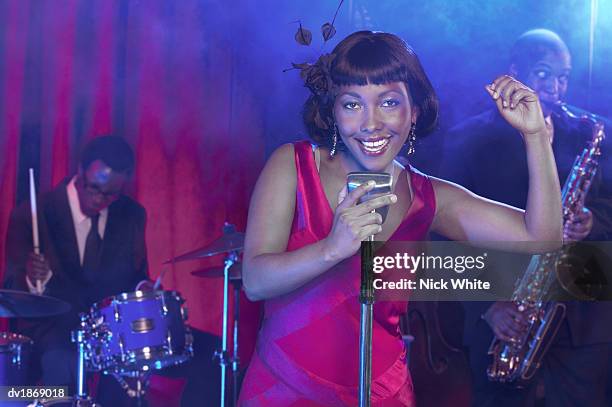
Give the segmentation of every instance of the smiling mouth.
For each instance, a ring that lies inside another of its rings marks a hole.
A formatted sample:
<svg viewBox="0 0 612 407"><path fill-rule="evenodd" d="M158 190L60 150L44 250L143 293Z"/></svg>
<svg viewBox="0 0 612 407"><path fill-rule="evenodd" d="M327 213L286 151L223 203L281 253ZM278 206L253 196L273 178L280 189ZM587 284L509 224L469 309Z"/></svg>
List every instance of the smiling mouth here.
<svg viewBox="0 0 612 407"><path fill-rule="evenodd" d="M381 138L371 139L365 140L357 139L363 152L369 155L376 155L381 154L385 151L388 146L390 142L390 136L385 138Z"/></svg>

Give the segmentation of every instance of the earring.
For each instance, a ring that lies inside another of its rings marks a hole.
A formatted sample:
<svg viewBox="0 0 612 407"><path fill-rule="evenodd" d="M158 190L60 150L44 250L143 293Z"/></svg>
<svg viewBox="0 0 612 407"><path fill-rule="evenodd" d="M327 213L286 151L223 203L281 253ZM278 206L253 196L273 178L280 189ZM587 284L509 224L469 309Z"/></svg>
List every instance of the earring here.
<svg viewBox="0 0 612 407"><path fill-rule="evenodd" d="M416 132L416 123L412 123L409 133L408 138L408 148L407 155L411 155L415 152Z"/></svg>
<svg viewBox="0 0 612 407"><path fill-rule="evenodd" d="M338 140L337 127L334 123L333 128L332 138L331 142L332 142L331 148L329 153L329 157L332 158L335 156L337 150Z"/></svg>

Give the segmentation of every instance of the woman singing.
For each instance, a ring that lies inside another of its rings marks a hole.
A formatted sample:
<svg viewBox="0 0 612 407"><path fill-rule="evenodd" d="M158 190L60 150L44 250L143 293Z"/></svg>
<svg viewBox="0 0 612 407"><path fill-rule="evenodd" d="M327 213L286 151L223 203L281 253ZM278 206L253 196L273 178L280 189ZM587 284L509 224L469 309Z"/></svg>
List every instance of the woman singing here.
<svg viewBox="0 0 612 407"><path fill-rule="evenodd" d="M478 241L483 247L503 241L530 242L530 250L543 251L559 247L562 237L560 190L554 160L538 98L533 91L511 77L501 76L485 88L504 118L523 135L529 168L529 198L525 211L481 198L457 185L422 174L409 166L404 168L395 159L406 144L410 151L416 137L425 136L435 125L438 109L436 95L414 51L394 34L364 31L351 34L302 73L312 93L304 105L304 123L316 145L307 140L285 145L274 151L260 176L250 206L244 256L244 287L250 300L265 300L265 314L256 349L244 382L240 402L241 406L357 406L359 358L359 242L374 234L376 240L421 241L430 229L453 240ZM413 391L398 323L407 303L377 302L374 306L372 396L373 406L414 406ZM349 171L387 172L393 176L393 192L360 204L358 199L373 187L367 183L347 194L345 185ZM389 205L387 220L371 210ZM527 250L517 243L513 250Z"/></svg>

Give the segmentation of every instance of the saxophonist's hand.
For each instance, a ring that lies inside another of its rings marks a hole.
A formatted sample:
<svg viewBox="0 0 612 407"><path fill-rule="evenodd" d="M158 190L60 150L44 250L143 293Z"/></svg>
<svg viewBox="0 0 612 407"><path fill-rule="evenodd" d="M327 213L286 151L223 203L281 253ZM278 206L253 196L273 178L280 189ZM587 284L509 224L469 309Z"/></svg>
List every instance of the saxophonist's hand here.
<svg viewBox="0 0 612 407"><path fill-rule="evenodd" d="M498 109L501 115L509 124L520 132L525 140L534 137L543 136L547 135L543 112L537 95L534 91L522 83L512 77L507 75L503 75L495 79L492 84L486 86L486 90L495 102Z"/></svg>
<svg viewBox="0 0 612 407"><path fill-rule="evenodd" d="M498 301L493 304L483 315L482 317L488 324L497 338L508 343L520 337L526 328L528 321L528 311L519 311L515 303L508 301Z"/></svg>
<svg viewBox="0 0 612 407"><path fill-rule="evenodd" d="M564 230L564 234L563 238L564 242L580 241L587 237L591 230L593 226L593 216L591 211L587 208L583 207L581 212L575 214L567 224Z"/></svg>

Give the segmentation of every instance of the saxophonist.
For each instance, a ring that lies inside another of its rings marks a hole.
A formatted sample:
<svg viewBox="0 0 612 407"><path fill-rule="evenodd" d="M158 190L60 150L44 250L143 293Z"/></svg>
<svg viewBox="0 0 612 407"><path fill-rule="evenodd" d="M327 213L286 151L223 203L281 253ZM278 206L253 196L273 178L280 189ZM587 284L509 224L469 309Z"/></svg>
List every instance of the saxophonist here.
<svg viewBox="0 0 612 407"><path fill-rule="evenodd" d="M603 303L568 303L565 318L535 380L525 388L519 389L488 381L487 368L490 361L487 352L494 336L505 342L517 337L526 324L526 313L520 312L512 302L465 302L465 328L464 343L468 350L472 374L474 406L534 406L537 380L544 383L546 406L600 406L609 405L605 398L606 377L608 366L609 345L612 341L612 307ZM527 164L524 158L520 134L506 124L496 111L490 110L468 119L449 131L446 136L445 154L440 176L454 181L482 196L524 209L528 190ZM517 40L511 50L508 73L532 88L539 96L556 159L561 183L565 180L575 158L582 150L591 136L590 129L557 112L555 105L562 101L567 90L571 69L571 57L568 47L556 33L542 29L526 31ZM612 230L612 194L609 189L612 182L602 182L601 177L607 170L601 168L591 188L583 210L567 225L564 234L566 240L609 240ZM602 156L600 163L608 159ZM500 167L502 171L490 171Z"/></svg>

